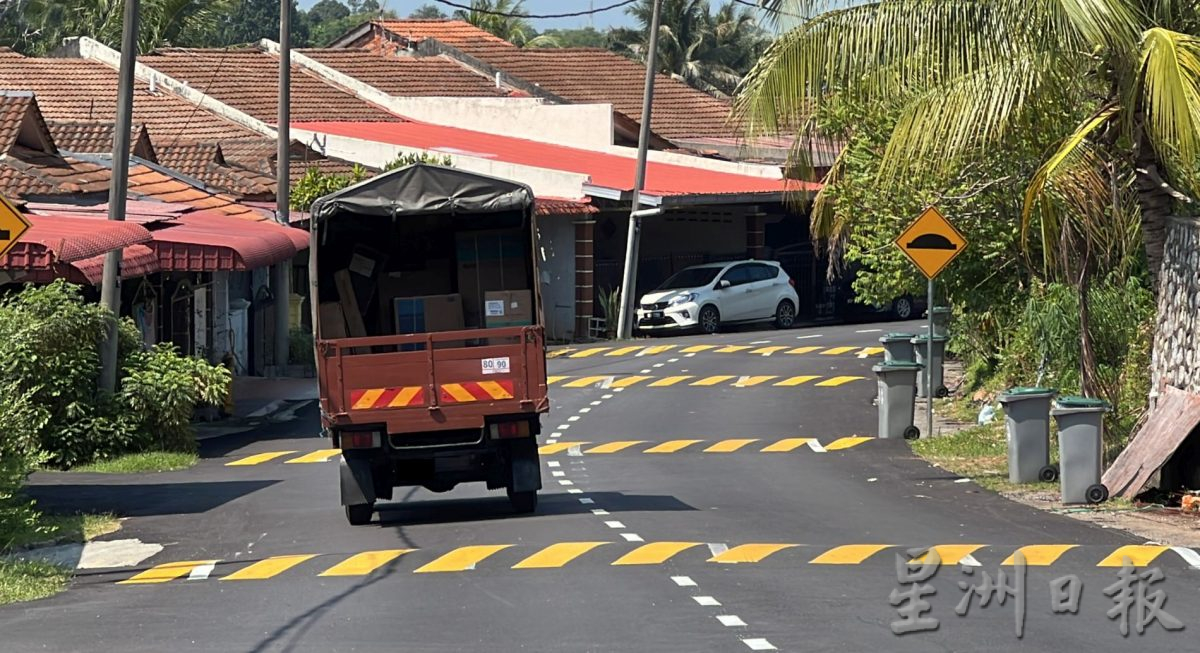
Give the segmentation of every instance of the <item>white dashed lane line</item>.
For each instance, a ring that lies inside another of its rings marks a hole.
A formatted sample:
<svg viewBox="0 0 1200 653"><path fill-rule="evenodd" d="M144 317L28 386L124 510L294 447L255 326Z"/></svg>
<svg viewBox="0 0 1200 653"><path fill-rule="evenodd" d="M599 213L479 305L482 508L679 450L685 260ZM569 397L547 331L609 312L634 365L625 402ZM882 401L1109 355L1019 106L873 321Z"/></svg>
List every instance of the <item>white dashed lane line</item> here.
<svg viewBox="0 0 1200 653"><path fill-rule="evenodd" d="M694 596L693 598L699 605L709 607L716 607L721 606L721 603L711 596Z"/></svg>
<svg viewBox="0 0 1200 653"><path fill-rule="evenodd" d="M644 542L643 538L637 534L631 533L621 533L622 537L627 541L632 542Z"/></svg>
<svg viewBox="0 0 1200 653"><path fill-rule="evenodd" d="M721 624L727 627L743 627L748 625L741 618L735 615L719 615L716 617Z"/></svg>
<svg viewBox="0 0 1200 653"><path fill-rule="evenodd" d="M694 580L687 576L672 576L671 580L681 587L696 587L697 585Z"/></svg>
<svg viewBox="0 0 1200 653"><path fill-rule="evenodd" d="M605 524L608 527L614 529L624 529L625 525L619 521L606 521Z"/></svg>

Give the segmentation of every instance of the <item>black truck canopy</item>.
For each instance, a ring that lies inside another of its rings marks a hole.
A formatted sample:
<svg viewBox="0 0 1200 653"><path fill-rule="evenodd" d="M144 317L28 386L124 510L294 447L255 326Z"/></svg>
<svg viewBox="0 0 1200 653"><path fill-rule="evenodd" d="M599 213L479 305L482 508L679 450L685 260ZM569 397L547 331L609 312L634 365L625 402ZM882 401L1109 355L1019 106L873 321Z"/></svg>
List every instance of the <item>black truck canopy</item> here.
<svg viewBox="0 0 1200 653"><path fill-rule="evenodd" d="M384 173L316 200L311 208L311 222L315 226L341 214L387 217L446 215L460 216L485 213L514 212L529 216L534 206L534 194L528 186L510 181L446 167L418 163Z"/></svg>

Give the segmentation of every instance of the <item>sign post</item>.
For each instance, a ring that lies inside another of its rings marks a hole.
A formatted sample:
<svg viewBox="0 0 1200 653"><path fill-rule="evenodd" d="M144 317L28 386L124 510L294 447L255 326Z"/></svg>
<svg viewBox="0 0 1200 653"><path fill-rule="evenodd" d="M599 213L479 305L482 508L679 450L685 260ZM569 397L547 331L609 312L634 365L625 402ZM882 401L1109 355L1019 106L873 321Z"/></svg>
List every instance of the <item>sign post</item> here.
<svg viewBox="0 0 1200 653"><path fill-rule="evenodd" d="M31 226L27 218L11 203L4 196L0 194L0 256L7 254L22 236Z"/></svg>
<svg viewBox="0 0 1200 653"><path fill-rule="evenodd" d="M927 304L928 326L925 374L927 409L927 438L933 434L933 414L932 401L935 393L932 387L932 369L935 331L933 315L935 291L934 280L954 258L960 255L967 245L967 240L934 206L928 206L921 215L898 236L895 243L910 260L927 278Z"/></svg>

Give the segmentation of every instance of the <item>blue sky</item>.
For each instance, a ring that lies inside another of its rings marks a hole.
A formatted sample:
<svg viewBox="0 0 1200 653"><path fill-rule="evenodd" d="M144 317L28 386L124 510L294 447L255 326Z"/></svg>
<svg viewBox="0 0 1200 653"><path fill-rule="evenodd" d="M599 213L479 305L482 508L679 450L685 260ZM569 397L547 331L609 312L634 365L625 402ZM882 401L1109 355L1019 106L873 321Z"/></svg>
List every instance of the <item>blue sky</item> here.
<svg viewBox="0 0 1200 653"><path fill-rule="evenodd" d="M634 22L624 11L624 7L596 14L591 17L586 16L572 18L532 20L534 27L540 31L553 28L568 28L592 25L599 29L615 25L628 26ZM529 15L565 13L616 4L617 0L525 0L523 8ZM416 8L424 4L440 4L429 0L380 0L381 5L396 12L399 16L406 16ZM310 7L318 0L299 0L299 5L304 8ZM453 8L442 5L443 11L448 14L452 13ZM470 4L470 0L454 0L459 4Z"/></svg>

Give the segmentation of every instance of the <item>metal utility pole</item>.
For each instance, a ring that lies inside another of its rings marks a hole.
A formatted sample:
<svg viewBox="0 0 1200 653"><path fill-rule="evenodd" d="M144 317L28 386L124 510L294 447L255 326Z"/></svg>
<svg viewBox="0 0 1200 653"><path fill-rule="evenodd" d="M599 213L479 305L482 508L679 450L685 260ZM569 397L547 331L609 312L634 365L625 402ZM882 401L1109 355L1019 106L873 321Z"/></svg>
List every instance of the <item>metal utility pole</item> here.
<svg viewBox="0 0 1200 653"><path fill-rule="evenodd" d="M139 0L125 0L117 104L114 129L108 220L125 221L133 103L133 89L135 74L139 12ZM102 275L101 304L113 312L114 319L120 315L120 270L122 251L119 247L106 253ZM111 393L115 391L117 378L118 338L117 318L107 324L106 338L101 353L101 364L100 390Z"/></svg>
<svg viewBox="0 0 1200 653"><path fill-rule="evenodd" d="M280 49L277 132L277 220L284 225L290 224L290 89L291 35L290 20L291 0L280 0L280 28L279 35ZM291 260L284 260L273 268L274 279L272 283L275 299L275 365L280 371L288 364L290 331L289 326Z"/></svg>
<svg viewBox="0 0 1200 653"><path fill-rule="evenodd" d="M636 174L627 237L627 245L622 285L620 291L620 306L617 339L625 339L631 337L637 299L636 282L641 219L639 214L640 194L644 186L657 59L657 47L660 15L662 0L655 0L649 34L647 64L639 139Z"/></svg>

